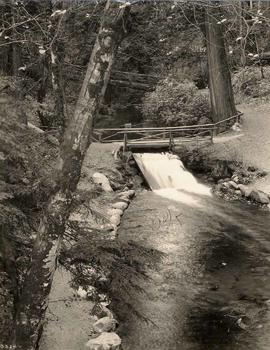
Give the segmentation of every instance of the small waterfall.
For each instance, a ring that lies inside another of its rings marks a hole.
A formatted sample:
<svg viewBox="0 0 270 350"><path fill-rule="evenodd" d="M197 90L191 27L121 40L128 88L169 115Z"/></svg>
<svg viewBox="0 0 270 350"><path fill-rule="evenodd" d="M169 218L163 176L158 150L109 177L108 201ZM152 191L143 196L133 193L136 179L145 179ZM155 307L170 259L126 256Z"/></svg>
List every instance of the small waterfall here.
<svg viewBox="0 0 270 350"><path fill-rule="evenodd" d="M210 196L210 188L204 185L199 183L191 173L187 171L178 156L167 153L134 153L134 158L146 180L153 192L154 192L161 196L188 204L194 205L198 205L198 200L195 198L199 195Z"/></svg>

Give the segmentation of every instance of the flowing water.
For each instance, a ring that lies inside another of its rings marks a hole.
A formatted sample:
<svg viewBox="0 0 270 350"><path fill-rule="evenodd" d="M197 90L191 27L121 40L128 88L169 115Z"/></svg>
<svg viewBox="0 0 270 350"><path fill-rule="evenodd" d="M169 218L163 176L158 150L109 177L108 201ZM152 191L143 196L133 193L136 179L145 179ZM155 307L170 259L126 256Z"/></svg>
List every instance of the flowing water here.
<svg viewBox="0 0 270 350"><path fill-rule="evenodd" d="M119 332L123 339L123 350L249 350L270 350L270 283L269 279L270 265L270 244L269 231L270 217L268 212L240 204L228 203L214 197L210 192L209 188L199 183L184 167L180 160L171 155L137 154L135 158L152 190L143 192L137 196L128 209L119 230L119 241L134 241L141 246L160 251L164 254L162 259L146 267L146 277L130 276L130 289L124 292L126 304L116 310L121 324Z"/></svg>

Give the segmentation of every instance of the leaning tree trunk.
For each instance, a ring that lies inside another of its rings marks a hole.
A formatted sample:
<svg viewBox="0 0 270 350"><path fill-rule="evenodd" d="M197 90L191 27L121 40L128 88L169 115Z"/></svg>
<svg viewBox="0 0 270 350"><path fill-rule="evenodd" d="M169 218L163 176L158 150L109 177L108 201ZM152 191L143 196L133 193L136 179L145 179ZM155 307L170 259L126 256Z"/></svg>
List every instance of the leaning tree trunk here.
<svg viewBox="0 0 270 350"><path fill-rule="evenodd" d="M212 4L211 6L207 6L205 18L206 35L209 78L209 84L211 104L212 121L217 122L223 120L236 114L236 111L232 86L230 72L228 64L222 29L222 24L218 24L219 19L217 17L219 13L219 7Z"/></svg>
<svg viewBox="0 0 270 350"><path fill-rule="evenodd" d="M79 180L83 160L90 143L93 121L97 114L108 83L111 68L116 49L122 38L125 31L125 25L129 11L129 5L124 5L116 2L112 4L107 0L102 22L92 53L73 117L70 122L62 141L59 164L59 174L56 192L51 198L40 222L38 236L33 249L31 266L23 287L18 305L16 335L16 350L28 350L36 348L41 332L53 276L56 266L56 262L65 229L65 224L71 212L72 194L76 189Z"/></svg>

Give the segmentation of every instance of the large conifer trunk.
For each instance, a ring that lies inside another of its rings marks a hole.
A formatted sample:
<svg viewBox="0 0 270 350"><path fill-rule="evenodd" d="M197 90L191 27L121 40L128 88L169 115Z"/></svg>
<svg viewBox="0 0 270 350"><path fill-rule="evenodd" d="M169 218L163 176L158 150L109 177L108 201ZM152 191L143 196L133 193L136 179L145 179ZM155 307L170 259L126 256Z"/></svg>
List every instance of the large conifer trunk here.
<svg viewBox="0 0 270 350"><path fill-rule="evenodd" d="M47 307L47 298L50 291L57 258L65 228L65 224L70 214L73 193L76 189L80 176L83 159L90 143L93 121L98 112L100 104L106 90L116 49L125 31L125 25L129 10L129 5L107 1L102 22L92 53L73 117L64 135L59 163L59 174L55 193L49 202L46 210L40 221L38 236L33 249L31 268L25 281L18 305L17 316L16 337L15 342L18 350L28 350L36 348L41 331L45 312Z"/></svg>
<svg viewBox="0 0 270 350"><path fill-rule="evenodd" d="M223 120L236 114L236 111L229 67L228 65L222 29L222 24L218 24L219 18L218 19L219 10L217 6L210 4L206 9L205 21L206 31L207 51L209 75L209 84L211 104L212 121L216 122Z"/></svg>

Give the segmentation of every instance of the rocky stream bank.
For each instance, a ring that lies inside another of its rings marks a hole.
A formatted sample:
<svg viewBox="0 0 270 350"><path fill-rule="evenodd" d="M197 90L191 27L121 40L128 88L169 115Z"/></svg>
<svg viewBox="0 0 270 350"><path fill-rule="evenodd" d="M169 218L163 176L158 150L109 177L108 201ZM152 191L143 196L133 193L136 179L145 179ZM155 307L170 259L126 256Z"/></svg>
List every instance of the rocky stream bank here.
<svg viewBox="0 0 270 350"><path fill-rule="evenodd" d="M197 149L198 150L186 151L188 150L178 152L179 155L188 169L192 171L201 181L210 185L214 194L228 201L237 201L245 202L251 205L260 207L264 209L270 209L270 193L259 188L257 188L256 183L264 178L268 175L267 171L258 168L251 165L249 166L241 162L234 160L221 159L212 157Z"/></svg>
<svg viewBox="0 0 270 350"><path fill-rule="evenodd" d="M121 266L125 265L127 250L132 247L120 247L115 240L122 216L143 181L135 168L130 166L127 161L118 159L114 154L114 146L93 144L90 148L83 166L81 179L76 195L73 213L70 217L60 258L60 264L56 272L51 293L44 330L40 346L41 350L58 350L63 348L67 350L80 349L101 350L120 349L121 340L116 331L118 323L110 308L111 299L110 298L111 288L118 289L112 282L112 271L121 259Z"/></svg>

